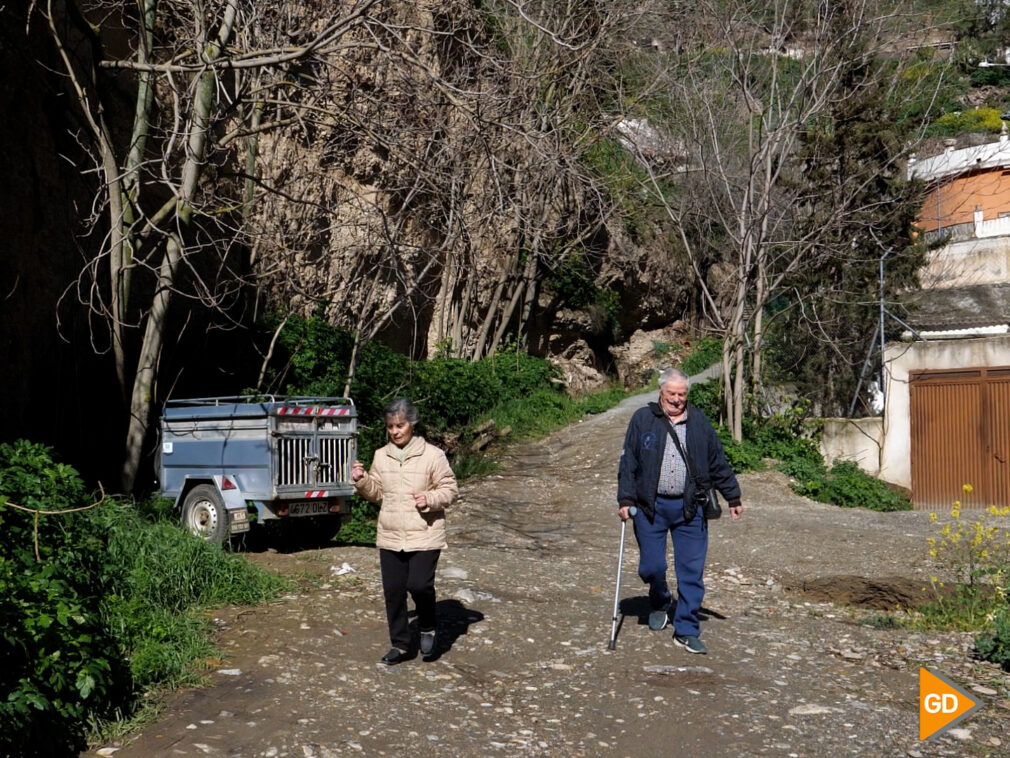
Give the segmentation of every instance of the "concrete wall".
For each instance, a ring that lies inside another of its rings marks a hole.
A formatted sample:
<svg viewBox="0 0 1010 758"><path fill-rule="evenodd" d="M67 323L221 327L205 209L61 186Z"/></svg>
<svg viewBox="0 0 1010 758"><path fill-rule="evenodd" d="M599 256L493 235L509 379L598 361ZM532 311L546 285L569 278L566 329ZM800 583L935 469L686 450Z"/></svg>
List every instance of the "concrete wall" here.
<svg viewBox="0 0 1010 758"><path fill-rule="evenodd" d="M883 431L883 445L879 475L884 480L907 488L911 488L910 467L910 428L909 373L913 371L984 367L1010 366L1010 334L985 338L971 339L922 341L911 343L891 343L885 347L885 360L888 369L885 390L886 400Z"/></svg>
<svg viewBox="0 0 1010 758"><path fill-rule="evenodd" d="M880 472L880 457L883 441L884 417L869 417L858 419L834 418L824 419L821 443L821 452L828 467L841 460L853 461L866 473L875 476Z"/></svg>
<svg viewBox="0 0 1010 758"><path fill-rule="evenodd" d="M935 289L966 286L1010 281L1010 236L988 239L973 239L951 243L940 249L929 252L929 262L920 273L922 289ZM999 222L1010 222L1010 219L1000 219Z"/></svg>

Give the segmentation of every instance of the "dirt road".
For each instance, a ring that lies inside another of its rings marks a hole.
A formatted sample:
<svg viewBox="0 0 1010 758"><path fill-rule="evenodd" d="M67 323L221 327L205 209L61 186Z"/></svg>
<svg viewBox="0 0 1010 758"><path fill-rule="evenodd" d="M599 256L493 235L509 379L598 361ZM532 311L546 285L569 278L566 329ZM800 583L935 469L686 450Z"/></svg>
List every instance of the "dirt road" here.
<svg viewBox="0 0 1010 758"><path fill-rule="evenodd" d="M629 528L622 591L625 615L615 652L608 652L619 530L615 504L615 471L624 429L641 396L535 443L510 450L502 473L463 487L463 497L450 516L450 547L442 556L439 573L439 656L429 663L416 659L388 669L377 662L388 646L375 550L357 547L250 555L250 559L298 578L299 591L265 607L215 612L224 658L214 666L209 688L177 694L163 717L126 746L104 746L118 757L218 756L324 758L357 754L392 756L747 756L1003 756L1010 748L1010 682L998 668L971 660L972 636L954 633L918 634L874 625L872 608L911 602L927 578L924 540L931 530L924 513L880 514L813 503L792 494L780 473L744 475L745 520L712 523L703 636L711 653L700 657L673 646L669 631L651 632L644 624L644 592L635 572L637 553ZM960 728L925 743L918 740L918 667L928 666L970 689L987 705Z"/></svg>

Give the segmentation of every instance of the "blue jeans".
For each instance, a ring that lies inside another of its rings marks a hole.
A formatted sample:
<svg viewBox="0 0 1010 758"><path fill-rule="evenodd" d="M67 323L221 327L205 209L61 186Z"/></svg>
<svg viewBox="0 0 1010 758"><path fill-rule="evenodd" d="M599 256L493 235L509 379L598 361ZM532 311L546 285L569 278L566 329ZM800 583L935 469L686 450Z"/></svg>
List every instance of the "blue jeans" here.
<svg viewBox="0 0 1010 758"><path fill-rule="evenodd" d="M667 531L672 536L678 596L673 621L675 634L698 636L700 632L698 615L704 596L703 574L708 542L707 522L699 511L689 523L684 523L684 499L658 496L655 505L655 518L651 524L640 508L634 518L634 530L640 553L639 575L644 582L650 585L649 593L650 605L653 610L664 609L670 605L672 597L667 581Z"/></svg>

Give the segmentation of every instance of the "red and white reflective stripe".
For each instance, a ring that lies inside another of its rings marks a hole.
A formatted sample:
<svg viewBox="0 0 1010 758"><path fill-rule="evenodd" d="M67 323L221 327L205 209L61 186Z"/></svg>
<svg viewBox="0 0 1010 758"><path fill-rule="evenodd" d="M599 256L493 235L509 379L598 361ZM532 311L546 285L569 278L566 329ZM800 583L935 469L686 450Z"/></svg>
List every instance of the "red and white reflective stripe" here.
<svg viewBox="0 0 1010 758"><path fill-rule="evenodd" d="M317 498L323 498L328 496L328 491L309 491L305 493L305 497L314 499Z"/></svg>
<svg viewBox="0 0 1010 758"><path fill-rule="evenodd" d="M310 416L314 415L323 416L345 416L349 414L349 409L345 408L326 408L304 407L281 407L277 410L278 415L295 415Z"/></svg>

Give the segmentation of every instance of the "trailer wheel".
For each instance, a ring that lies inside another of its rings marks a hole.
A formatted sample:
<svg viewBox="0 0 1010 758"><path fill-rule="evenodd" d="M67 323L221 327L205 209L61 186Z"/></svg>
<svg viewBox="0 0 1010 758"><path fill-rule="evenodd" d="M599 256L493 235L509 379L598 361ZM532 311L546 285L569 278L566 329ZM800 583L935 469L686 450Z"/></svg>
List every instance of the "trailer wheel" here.
<svg viewBox="0 0 1010 758"><path fill-rule="evenodd" d="M195 535L211 542L222 542L228 534L228 517L222 498L214 486L203 484L195 487L186 495L182 510L182 521L185 528Z"/></svg>

